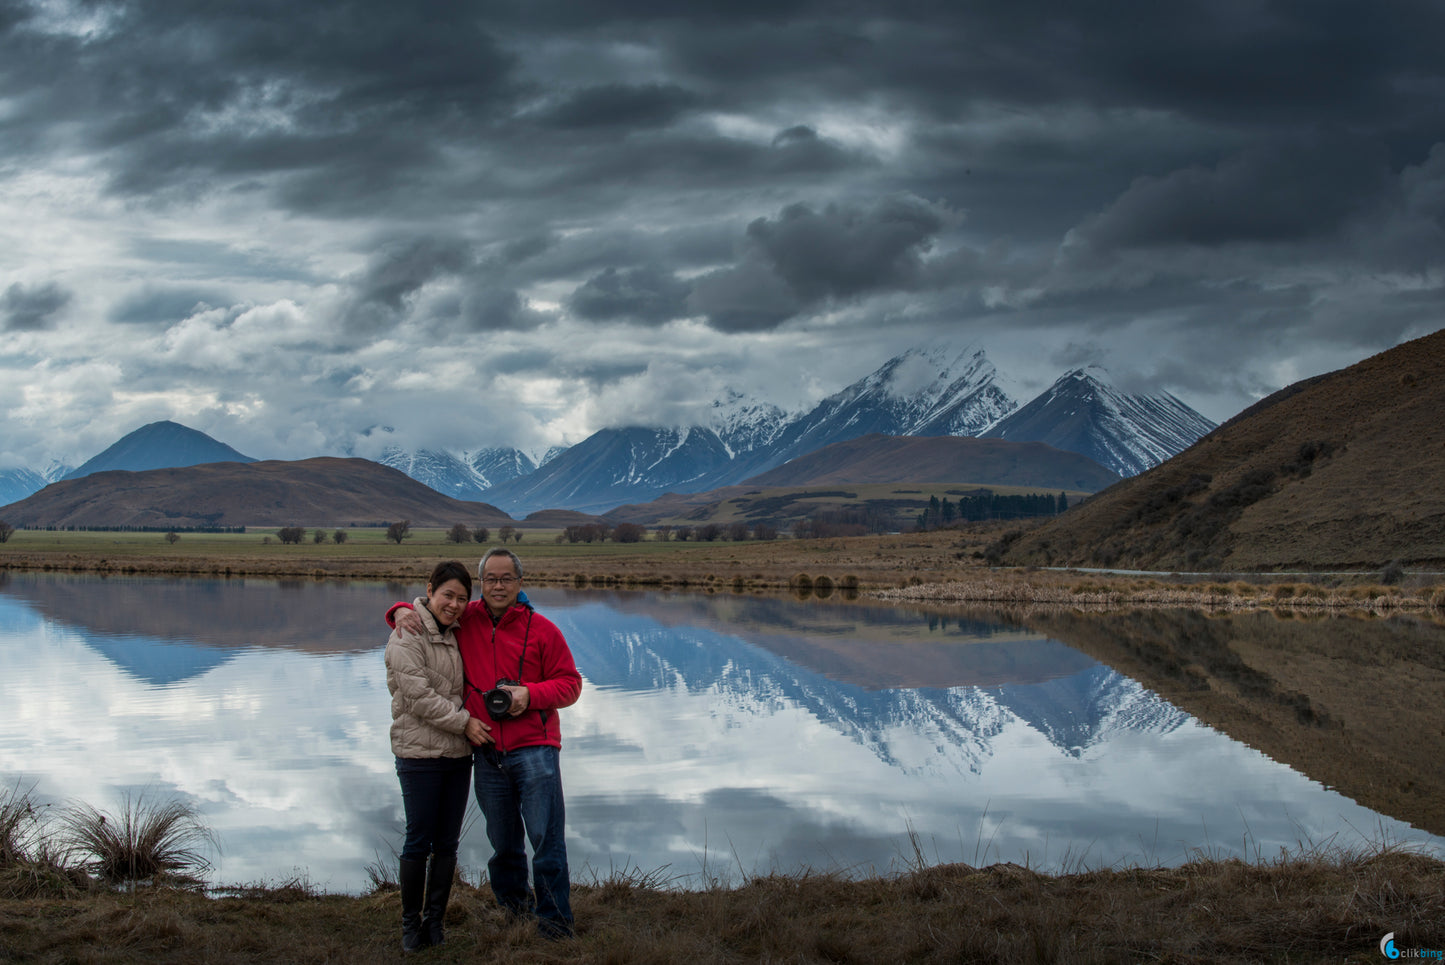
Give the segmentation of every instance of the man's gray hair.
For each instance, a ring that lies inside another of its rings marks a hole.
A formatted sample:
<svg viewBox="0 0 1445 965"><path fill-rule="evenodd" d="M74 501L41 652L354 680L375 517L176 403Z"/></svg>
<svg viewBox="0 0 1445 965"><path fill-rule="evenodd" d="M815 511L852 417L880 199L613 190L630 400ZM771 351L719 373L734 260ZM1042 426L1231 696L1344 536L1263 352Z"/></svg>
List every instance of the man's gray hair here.
<svg viewBox="0 0 1445 965"><path fill-rule="evenodd" d="M515 575L519 580L523 576L523 570L522 563L515 553L505 548L496 547L489 550L480 560L478 568L478 574L479 580L487 563L492 558L498 556L505 556L509 558L513 566Z"/></svg>

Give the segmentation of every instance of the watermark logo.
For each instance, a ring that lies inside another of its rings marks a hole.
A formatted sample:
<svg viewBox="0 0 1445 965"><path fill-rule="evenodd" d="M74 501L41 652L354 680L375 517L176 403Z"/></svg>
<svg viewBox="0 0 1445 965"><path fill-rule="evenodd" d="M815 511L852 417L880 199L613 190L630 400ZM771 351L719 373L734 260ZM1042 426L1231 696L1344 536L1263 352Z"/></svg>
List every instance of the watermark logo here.
<svg viewBox="0 0 1445 965"><path fill-rule="evenodd" d="M1379 947L1381 953L1385 958L1393 960L1397 959L1445 961L1445 950L1418 948L1399 948L1395 945L1393 932L1387 934L1380 940Z"/></svg>

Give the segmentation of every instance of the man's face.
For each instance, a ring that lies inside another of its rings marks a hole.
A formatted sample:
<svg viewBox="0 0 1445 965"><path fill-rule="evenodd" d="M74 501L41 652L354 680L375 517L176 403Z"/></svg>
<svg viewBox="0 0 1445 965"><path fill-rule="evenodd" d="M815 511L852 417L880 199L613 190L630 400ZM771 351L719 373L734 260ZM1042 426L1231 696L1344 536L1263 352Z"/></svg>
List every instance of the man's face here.
<svg viewBox="0 0 1445 965"><path fill-rule="evenodd" d="M499 615L513 605L517 600L521 586L520 580L517 576L512 561L502 554L488 559L481 573L482 596L490 611L495 615Z"/></svg>

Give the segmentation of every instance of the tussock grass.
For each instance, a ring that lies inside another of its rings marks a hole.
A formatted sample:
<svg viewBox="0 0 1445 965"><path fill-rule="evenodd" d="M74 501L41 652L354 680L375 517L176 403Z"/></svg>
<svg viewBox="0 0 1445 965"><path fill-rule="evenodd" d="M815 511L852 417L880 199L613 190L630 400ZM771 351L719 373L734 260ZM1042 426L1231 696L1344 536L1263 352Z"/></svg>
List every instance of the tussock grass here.
<svg viewBox="0 0 1445 965"><path fill-rule="evenodd" d="M186 884L198 884L211 866L206 850L218 847L213 833L201 823L194 807L179 801L159 802L142 795L126 795L117 814L111 815L84 803L70 805L60 818L61 837L70 853L81 857L85 870L110 883L136 882L163 878Z"/></svg>

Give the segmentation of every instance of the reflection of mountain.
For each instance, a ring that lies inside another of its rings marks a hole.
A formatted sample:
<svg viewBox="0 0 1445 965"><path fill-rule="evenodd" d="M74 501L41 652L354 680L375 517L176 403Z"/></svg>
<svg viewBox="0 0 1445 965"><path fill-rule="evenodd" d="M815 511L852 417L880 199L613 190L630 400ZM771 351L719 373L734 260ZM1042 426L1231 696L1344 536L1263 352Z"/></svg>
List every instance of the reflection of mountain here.
<svg viewBox="0 0 1445 965"><path fill-rule="evenodd" d="M152 638L128 635L87 634L84 638L85 643L124 671L153 685L165 686L201 675L229 661L232 655L225 651L178 644Z"/></svg>
<svg viewBox="0 0 1445 965"><path fill-rule="evenodd" d="M424 579L411 586L393 582L321 581L293 579L217 578L106 577L72 574L0 574L0 594L21 600L47 619L93 632L121 636L138 635L199 646L228 648L273 647L323 652L366 650L383 645L388 631L383 621L385 609L398 599L409 599L419 592Z"/></svg>
<svg viewBox="0 0 1445 965"><path fill-rule="evenodd" d="M1305 620L1263 612L1232 614L1156 610L1125 613L1043 613L1029 616L1029 623L1136 677L1202 721L1366 805L1437 834L1445 830L1445 771L1438 764L1445 752L1445 732L1438 724L1439 695L1445 691L1445 632L1434 620L1413 618Z"/></svg>
<svg viewBox="0 0 1445 965"><path fill-rule="evenodd" d="M996 739L1011 722L1020 720L1066 754L1077 755L1122 730L1168 733L1188 718L1127 679L1051 640L1021 640L1011 643L953 644L955 675L971 656L995 668L999 648L1012 651L1019 666L1064 665L1066 672L1049 677L1026 669L1027 682L976 686L939 686L884 690L834 679L783 655L793 649L777 631L759 646L722 630L694 625L665 626L648 613L620 611L610 599L605 607L600 602L546 610L567 636L582 672L593 685L629 691L668 690L713 694L725 714L777 713L791 706L805 708L815 719L864 746L888 764L908 770L939 769L979 772ZM767 610L785 601L740 598L732 603ZM853 643L868 648L871 623L860 633L855 627ZM983 624L981 631L1008 633L1008 628ZM795 615L809 609L792 605Z"/></svg>
<svg viewBox="0 0 1445 965"><path fill-rule="evenodd" d="M67 574L0 574L0 599L8 598L41 619L80 630L85 643L121 668L153 684L164 685L195 677L225 662L232 651L257 647L273 647L314 652L329 652L380 649L388 634L383 618L386 607L397 599L410 598L418 589L394 583L331 582L251 579L177 579L134 577L99 577Z"/></svg>

